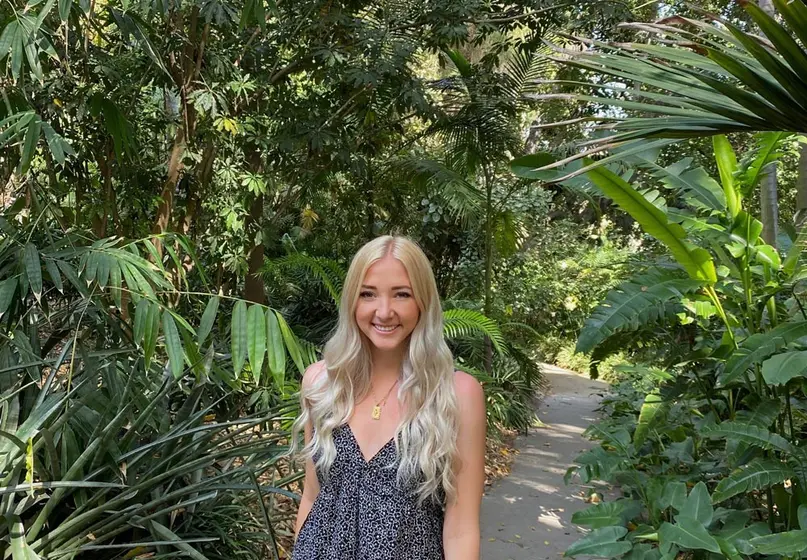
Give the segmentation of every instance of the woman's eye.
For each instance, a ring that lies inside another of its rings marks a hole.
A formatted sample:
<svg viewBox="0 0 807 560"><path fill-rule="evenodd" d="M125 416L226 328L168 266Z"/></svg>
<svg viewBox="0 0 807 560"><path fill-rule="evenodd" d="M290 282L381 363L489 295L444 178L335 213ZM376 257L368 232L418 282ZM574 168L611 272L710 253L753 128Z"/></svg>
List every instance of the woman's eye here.
<svg viewBox="0 0 807 560"><path fill-rule="evenodd" d="M406 292L402 292L397 294L397 295L402 297L404 298L408 298L412 295Z"/></svg>
<svg viewBox="0 0 807 560"><path fill-rule="evenodd" d="M365 292L360 292L360 297L370 297L374 294L372 292L364 291Z"/></svg>

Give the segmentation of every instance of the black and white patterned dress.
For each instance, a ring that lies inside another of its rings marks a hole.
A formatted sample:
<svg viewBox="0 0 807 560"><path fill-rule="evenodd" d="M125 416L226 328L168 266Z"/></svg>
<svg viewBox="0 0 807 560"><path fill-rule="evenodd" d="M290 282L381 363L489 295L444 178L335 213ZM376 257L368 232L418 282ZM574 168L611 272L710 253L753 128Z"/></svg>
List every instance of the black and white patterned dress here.
<svg viewBox="0 0 807 560"><path fill-rule="evenodd" d="M370 461L366 461L350 426L345 424L333 430L333 437L337 452L327 483L317 471L320 491L299 533L291 560L444 560L442 532L444 517L443 504L427 500L419 507L414 489L417 483L406 489L398 488L396 481L397 455L394 438L390 440Z"/></svg>

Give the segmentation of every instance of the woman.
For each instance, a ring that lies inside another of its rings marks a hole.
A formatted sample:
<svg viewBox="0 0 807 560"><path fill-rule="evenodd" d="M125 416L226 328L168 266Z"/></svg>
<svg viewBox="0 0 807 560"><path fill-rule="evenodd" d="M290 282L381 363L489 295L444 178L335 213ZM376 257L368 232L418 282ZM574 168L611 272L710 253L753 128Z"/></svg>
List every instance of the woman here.
<svg viewBox="0 0 807 560"><path fill-rule="evenodd" d="M344 284L336 330L323 349L324 360L311 365L304 374L301 393L302 413L293 426L293 442L304 427L306 446L301 450L306 462L304 489L297 517L294 560L479 560L479 512L483 488L486 420L484 395L480 384L470 375L453 369L453 358L443 338L442 313L434 276L427 258L415 243L404 237L382 236L367 243L354 256Z"/></svg>

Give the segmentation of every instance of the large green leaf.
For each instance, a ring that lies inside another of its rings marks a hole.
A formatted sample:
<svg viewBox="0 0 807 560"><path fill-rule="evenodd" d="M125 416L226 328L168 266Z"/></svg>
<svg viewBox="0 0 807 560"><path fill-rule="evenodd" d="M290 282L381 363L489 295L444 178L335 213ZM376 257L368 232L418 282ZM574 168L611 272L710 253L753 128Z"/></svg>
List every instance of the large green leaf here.
<svg viewBox="0 0 807 560"><path fill-rule="evenodd" d="M642 446L649 432L659 422L663 420L669 408L669 404L664 401L658 392L653 392L646 395L644 402L640 410L638 421L633 437L634 444L637 449Z"/></svg>
<svg viewBox="0 0 807 560"><path fill-rule="evenodd" d="M629 520L633 515L637 514L636 507L638 503L631 500L618 500L616 501L604 502L591 506L584 510L573 513L572 518L572 523L589 527L593 529L612 526L617 526Z"/></svg>
<svg viewBox="0 0 807 560"><path fill-rule="evenodd" d="M25 245L24 252L24 260L25 270L30 287L38 301L41 298L43 286L42 281L42 269L38 249L30 242Z"/></svg>
<svg viewBox="0 0 807 560"><path fill-rule="evenodd" d="M626 535L628 531L625 527L618 526L616 527L604 527L592 530L589 534L574 543L564 552L564 556L572 557L580 555L587 555L599 557L612 558L620 556L630 551L633 545L630 542L618 540Z"/></svg>
<svg viewBox="0 0 807 560"><path fill-rule="evenodd" d="M200 348L209 334L215 322L218 310L220 299L218 296L212 296L209 300L201 319L199 328L197 332L197 341Z"/></svg>
<svg viewBox="0 0 807 560"><path fill-rule="evenodd" d="M767 332L755 334L747 338L733 354L728 361L724 371L717 377L717 386L726 386L745 375L747 370L755 364L760 363L782 349L788 344L802 337L807 335L807 321L797 321L782 324Z"/></svg>
<svg viewBox="0 0 807 560"><path fill-rule="evenodd" d="M713 148L718 169L729 215L732 220L736 217L740 209L741 202L738 190L735 186L734 176L738 167L736 156L726 136L722 135L715 135L713 138Z"/></svg>
<svg viewBox="0 0 807 560"><path fill-rule="evenodd" d="M705 284L701 281L682 277L663 271L653 271L630 279L609 292L604 300L589 317L580 333L576 348L577 352L589 352L606 339L618 332L637 330L658 320L665 315L664 303L682 299L684 295L698 290Z"/></svg>
<svg viewBox="0 0 807 560"><path fill-rule="evenodd" d="M256 384L260 383L260 379L262 371L264 359L266 355L267 339L266 323L262 306L256 304L249 307L247 320L248 330L248 356L250 365Z"/></svg>
<svg viewBox="0 0 807 560"><path fill-rule="evenodd" d="M694 486L679 512L679 516L675 516L677 520L682 517L694 519L705 527L708 527L712 521L714 512L709 493L704 481L700 481Z"/></svg>
<svg viewBox="0 0 807 560"><path fill-rule="evenodd" d="M248 337L247 326L247 305L245 301L239 300L233 308L231 324L231 347L233 370L233 374L237 376L241 373L246 358Z"/></svg>
<svg viewBox="0 0 807 560"><path fill-rule="evenodd" d="M793 351L775 355L764 361L762 365L762 374L767 384L779 386L785 385L793 379L807 377L807 351Z"/></svg>
<svg viewBox="0 0 807 560"><path fill-rule="evenodd" d="M175 379L179 379L182 375L184 368L184 353L182 343L174 320L168 310L163 312L163 330L166 348L172 373Z"/></svg>
<svg viewBox="0 0 807 560"><path fill-rule="evenodd" d="M807 551L807 530L802 529L762 536L752 538L749 542L758 554L792 556Z"/></svg>
<svg viewBox="0 0 807 560"><path fill-rule="evenodd" d="M768 429L745 423L728 421L717 425L703 427L700 431L701 435L708 438L715 438L713 437L735 440L767 450L777 450L786 453L792 453L793 449L792 445L780 435L770 432Z"/></svg>
<svg viewBox="0 0 807 560"><path fill-rule="evenodd" d="M768 459L756 459L734 471L730 475L719 482L712 495L712 503L719 503L736 495L755 490L760 490L781 483L795 475L790 467L783 463Z"/></svg>
<svg viewBox="0 0 807 560"><path fill-rule="evenodd" d="M659 542L663 544L666 543L673 543L688 549L702 549L717 553L720 553L720 546L712 535L710 535L704 525L696 519L682 515L678 515L675 525L664 521L659 530Z"/></svg>
<svg viewBox="0 0 807 560"><path fill-rule="evenodd" d="M626 161L646 171L659 180L667 187L678 192L687 202L697 207L726 213L726 201L725 194L720 185L701 168L691 168L691 158L687 158L665 167L659 165L653 157L644 152L627 157Z"/></svg>
<svg viewBox="0 0 807 560"><path fill-rule="evenodd" d="M279 391L283 391L285 380L286 357L282 333L278 322L278 318L273 309L267 309L265 317L266 323L266 332L268 340L269 369L273 376L275 384Z"/></svg>
<svg viewBox="0 0 807 560"><path fill-rule="evenodd" d="M718 280L710 253L702 248L694 247L686 241L686 233L680 225L669 222L666 215L620 177L605 168L597 168L588 172L588 176L599 189L636 220L645 232L662 242L670 251L676 260L687 272L691 278L713 284Z"/></svg>

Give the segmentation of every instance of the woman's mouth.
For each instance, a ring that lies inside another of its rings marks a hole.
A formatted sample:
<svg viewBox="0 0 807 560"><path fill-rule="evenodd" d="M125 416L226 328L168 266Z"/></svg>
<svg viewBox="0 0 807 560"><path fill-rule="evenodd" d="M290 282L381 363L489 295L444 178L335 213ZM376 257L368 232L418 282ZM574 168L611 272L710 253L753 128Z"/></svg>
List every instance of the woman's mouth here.
<svg viewBox="0 0 807 560"><path fill-rule="evenodd" d="M374 329L381 334L389 334L395 331L400 325L396 325L384 326L376 324L373 324Z"/></svg>

